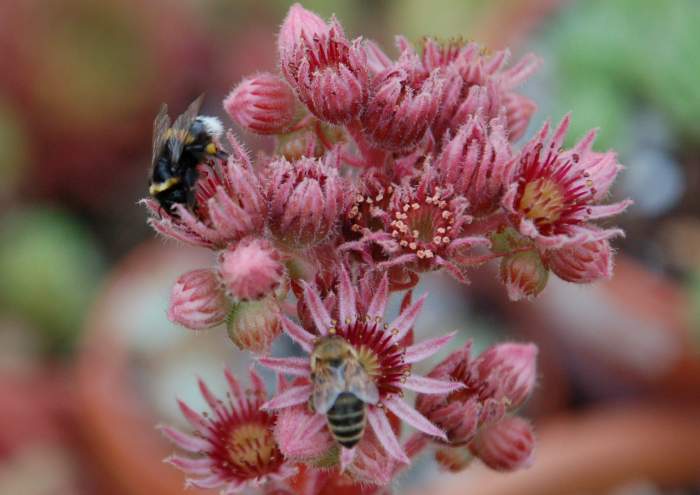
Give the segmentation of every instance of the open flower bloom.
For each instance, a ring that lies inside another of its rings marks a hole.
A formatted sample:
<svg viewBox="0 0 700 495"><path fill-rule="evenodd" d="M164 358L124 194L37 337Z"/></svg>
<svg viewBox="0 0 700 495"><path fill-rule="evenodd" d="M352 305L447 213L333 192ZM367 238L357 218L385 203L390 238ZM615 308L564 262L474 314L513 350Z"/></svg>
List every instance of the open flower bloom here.
<svg viewBox="0 0 700 495"><path fill-rule="evenodd" d="M278 40L278 45L281 69L290 85L294 88L300 100L319 118L334 124L346 123L359 115L365 105L367 96L368 72L366 55L359 38L351 42L346 38L341 25L335 18L327 25L320 17L295 3L291 8L281 28Z"/></svg>
<svg viewBox="0 0 700 495"><path fill-rule="evenodd" d="M152 199L144 200L152 215L148 222L160 234L191 244L211 248L222 248L247 236L261 231L264 226L267 208L258 178L254 172L249 158L239 142L229 133L228 138L234 152L226 160L215 159L209 165L198 167L200 176L196 185L196 200L193 212L179 204L175 205L175 214L167 213Z"/></svg>
<svg viewBox="0 0 700 495"><path fill-rule="evenodd" d="M446 438L443 432L403 400L403 390L411 390L429 394L445 394L464 387L459 383L422 377L411 373L411 365L435 353L451 339L452 334L409 346L404 345L404 341L422 307L425 296L407 308L391 323L384 323L384 313L388 298L388 282L386 274L376 286L355 289L346 270L341 266L337 291L338 309L337 320L333 318L321 300L315 287L309 284L305 287L303 296L314 323L314 328L305 329L288 319L283 320L284 331L307 352L311 354L318 339L331 335L342 338L354 347L361 365L378 390L379 398L377 404L367 404L368 425L385 452L394 459L404 463L409 462L388 419L387 411L424 433L442 439ZM309 358L263 358L258 359L260 363L279 372L293 375L306 379L305 383L292 386L266 403L263 408L267 410L282 410L307 403L313 391ZM368 439L363 438L354 449L340 448L340 467L350 466L356 453ZM326 416L316 413L311 419L319 430L326 427ZM367 308L363 312L357 308Z"/></svg>
<svg viewBox="0 0 700 495"><path fill-rule="evenodd" d="M465 253L475 246L488 246L490 241L480 236L468 236L463 234L463 227L473 219L468 213L469 202L464 196L455 193L452 185L427 164L417 183L406 182L391 189L391 195L386 205L377 212L378 205L371 214L382 221L381 230L366 233L362 241L353 243L346 247L370 249L372 243L379 244L384 250L388 259L378 265L383 269L399 267L416 272L430 271L443 268L451 275L461 282L467 281L462 265L468 263Z"/></svg>
<svg viewBox="0 0 700 495"><path fill-rule="evenodd" d="M220 488L223 495L239 492L247 487L255 487L269 481L284 479L296 473L296 468L285 461L274 439L272 430L275 420L275 415L260 408L266 397L264 384L259 376L251 370L252 389L244 392L231 372L227 369L225 374L228 385L228 399L225 403L215 397L203 381L199 381L200 391L211 409L211 413L198 414L183 402L179 401L181 411L195 431L193 435L182 432L169 426L160 426L162 433L184 451L189 452L192 456L174 455L165 460L188 475L186 485L201 488Z"/></svg>
<svg viewBox="0 0 700 495"><path fill-rule="evenodd" d="M523 235L532 239L541 250L550 249L606 239L624 234L619 228L601 229L591 225L590 221L608 217L621 213L631 204L630 199L607 205L599 204L606 196L615 178L622 167L613 152L598 153L591 149L597 132L591 130L573 149L564 151L560 149L570 122L568 114L558 125L547 145L546 140L549 133L549 125L545 124L541 130L524 148L515 164L518 168L514 181L503 197L503 206L510 213L512 225Z"/></svg>

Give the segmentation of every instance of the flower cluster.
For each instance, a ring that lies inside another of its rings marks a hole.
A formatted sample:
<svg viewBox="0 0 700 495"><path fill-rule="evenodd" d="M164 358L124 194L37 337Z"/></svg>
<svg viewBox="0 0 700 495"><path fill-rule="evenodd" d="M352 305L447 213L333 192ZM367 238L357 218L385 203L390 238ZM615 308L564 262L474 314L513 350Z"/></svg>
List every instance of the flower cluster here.
<svg viewBox="0 0 700 495"><path fill-rule="evenodd" d="M490 53L471 41L424 39L417 48L400 36L397 40L398 55L393 59L371 40L349 39L335 17L328 22L297 4L291 7L278 35L279 73L258 73L241 81L222 102L227 115L244 131L273 137L276 147L253 160L232 132L217 146L228 151L198 165L191 201L166 210L154 199L146 200L152 227L162 235L213 250L212 265L185 273L174 284L167 317L194 331L225 324L232 342L278 375L277 394L268 397L258 374L251 372L252 390L246 394L228 370L229 402L219 401L204 384L199 384L212 412L202 416L181 402L181 409L195 431L193 436L165 426L162 431L191 457L173 456L168 461L188 473L188 483L203 488L220 487L225 494L256 486L264 493L326 493L335 487L372 493L391 483L419 452L430 446L438 463L450 471L462 470L475 456L494 470L515 470L531 463L535 440L530 422L514 414L535 388L537 347L532 344L500 343L474 358L469 345L452 353L425 377L415 373L412 366L449 345L454 333L416 340L414 326L427 296L413 300L413 290L424 272L444 271L461 283L467 282L469 270L492 261L500 263L498 275L511 299L533 298L545 288L550 272L571 283L589 283L612 276L612 239L623 232L594 222L623 212L630 202L603 203L620 168L614 153L593 151L594 131L569 150L562 147L570 119L567 115L551 133L548 123L519 150L513 144L525 131L536 107L517 87L535 71L540 61L530 54L510 66L508 51ZM295 357L270 357L270 345L284 332L304 353ZM403 290L403 301L398 316L387 317L388 300ZM322 356L331 340L338 355ZM415 432L406 439L407 426Z"/></svg>

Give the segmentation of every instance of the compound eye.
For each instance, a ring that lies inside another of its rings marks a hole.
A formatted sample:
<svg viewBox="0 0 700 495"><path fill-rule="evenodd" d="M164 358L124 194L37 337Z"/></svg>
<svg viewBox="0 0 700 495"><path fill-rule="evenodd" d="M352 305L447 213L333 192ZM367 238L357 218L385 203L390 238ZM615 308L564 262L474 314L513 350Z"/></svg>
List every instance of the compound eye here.
<svg viewBox="0 0 700 495"><path fill-rule="evenodd" d="M342 359L336 358L334 358L329 360L329 366L330 366L334 368L339 368L342 364Z"/></svg>

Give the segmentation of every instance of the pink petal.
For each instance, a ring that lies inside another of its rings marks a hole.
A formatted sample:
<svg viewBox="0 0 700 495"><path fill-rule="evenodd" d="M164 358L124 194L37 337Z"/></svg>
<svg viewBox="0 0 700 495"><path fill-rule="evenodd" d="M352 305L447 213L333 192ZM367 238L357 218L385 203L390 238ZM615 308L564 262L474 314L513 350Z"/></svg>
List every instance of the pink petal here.
<svg viewBox="0 0 700 495"><path fill-rule="evenodd" d="M278 395L261 406L261 409L266 410L280 409L307 402L312 392L312 385L310 384L291 387Z"/></svg>
<svg viewBox="0 0 700 495"><path fill-rule="evenodd" d="M555 150L558 150L562 145L571 120L571 113L567 113L563 118L555 130L552 138L550 143L550 147Z"/></svg>
<svg viewBox="0 0 700 495"><path fill-rule="evenodd" d="M284 330L290 338L296 342L307 352L311 352L315 338L313 335L286 317L282 317L281 321Z"/></svg>
<svg viewBox="0 0 700 495"><path fill-rule="evenodd" d="M308 377L310 375L309 360L306 358L294 358L296 357L285 358L259 357L257 360L260 364L275 371L296 376Z"/></svg>
<svg viewBox="0 0 700 495"><path fill-rule="evenodd" d="M340 268L338 289L339 307L339 313L340 321L349 324L353 322L356 317L357 311L355 297L355 291L353 287L347 271L343 265L341 264Z"/></svg>
<svg viewBox="0 0 700 495"><path fill-rule="evenodd" d="M448 394L465 387L463 383L457 382L446 381L415 375L410 375L403 384L402 387L414 391L426 394Z"/></svg>
<svg viewBox="0 0 700 495"><path fill-rule="evenodd" d="M367 313L368 316L373 319L383 317L388 299L388 277L385 272L381 281L370 303Z"/></svg>
<svg viewBox="0 0 700 495"><path fill-rule="evenodd" d="M232 396L235 400L235 402L239 402L244 400L245 396L241 388L239 383L230 369L226 368L224 372L225 377L228 385L229 390Z"/></svg>
<svg viewBox="0 0 700 495"><path fill-rule="evenodd" d="M328 331L333 325L331 317L323 304L316 290L310 285L306 284L304 288L304 300L316 327L320 335L326 335Z"/></svg>
<svg viewBox="0 0 700 495"><path fill-rule="evenodd" d="M207 451L210 447L208 442L200 438L189 435L169 426L162 425L157 428L171 441L180 448L193 453L197 453Z"/></svg>
<svg viewBox="0 0 700 495"><path fill-rule="evenodd" d="M206 478L194 479L187 479L185 484L185 488L194 487L206 489L217 488L225 483L223 479L218 475L214 474Z"/></svg>
<svg viewBox="0 0 700 495"><path fill-rule="evenodd" d="M177 400L180 409L183 414L188 421L198 432L203 433L207 432L208 428L208 424L203 417L192 409L184 402L180 400Z"/></svg>
<svg viewBox="0 0 700 495"><path fill-rule="evenodd" d="M227 413L223 407L221 402L210 390L206 384L201 378L198 381L199 388L202 395L212 410L216 413L219 418L225 417Z"/></svg>
<svg viewBox="0 0 700 495"><path fill-rule="evenodd" d="M253 364L249 368L249 373L251 378L251 382L253 387L253 391L260 396L264 397L266 394L267 389L266 389L264 381L262 379L255 369Z"/></svg>
<svg viewBox="0 0 700 495"><path fill-rule="evenodd" d="M383 410L377 407L368 407L368 420L377 438L388 454L403 463L409 463L410 461L404 452Z"/></svg>
<svg viewBox="0 0 700 495"><path fill-rule="evenodd" d="M404 361L406 364L410 364L418 362L431 356L438 352L458 333L454 331L445 335L424 341L420 343L409 346L406 350L404 356Z"/></svg>
<svg viewBox="0 0 700 495"><path fill-rule="evenodd" d="M420 312L428 294L427 293L422 296L413 304L399 315L389 326L390 329L393 333L395 329L398 333L395 334L395 340L399 341L405 336L413 325L417 317Z"/></svg>
<svg viewBox="0 0 700 495"><path fill-rule="evenodd" d="M200 476L212 474L212 462L210 458L204 458L196 459L184 457L176 455L173 455L162 461L177 468L186 473Z"/></svg>
<svg viewBox="0 0 700 495"><path fill-rule="evenodd" d="M383 400L383 404L398 417L415 428L429 435L435 436L443 440L447 440L445 433L437 427L421 414L401 399L396 396Z"/></svg>
<svg viewBox="0 0 700 495"><path fill-rule="evenodd" d="M628 199L617 203L606 205L598 205L589 207L589 212L588 219L598 219L616 215L621 213L625 211L633 202L632 200Z"/></svg>
<svg viewBox="0 0 700 495"><path fill-rule="evenodd" d="M345 448L341 446L340 467L341 472L344 472L352 463L354 459L356 451L354 447L350 449Z"/></svg>
<svg viewBox="0 0 700 495"><path fill-rule="evenodd" d="M221 491L221 495L233 495L241 492L245 485L245 482L241 481L228 481L226 487Z"/></svg>

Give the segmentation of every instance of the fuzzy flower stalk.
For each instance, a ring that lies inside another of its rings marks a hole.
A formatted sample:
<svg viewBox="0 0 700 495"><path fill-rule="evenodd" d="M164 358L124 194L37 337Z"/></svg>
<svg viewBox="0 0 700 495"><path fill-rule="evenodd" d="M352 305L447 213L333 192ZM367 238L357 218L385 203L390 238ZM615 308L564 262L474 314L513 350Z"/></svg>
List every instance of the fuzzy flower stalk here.
<svg viewBox="0 0 700 495"><path fill-rule="evenodd" d="M518 90L540 64L533 54L511 62L508 50L490 52L474 42L424 38L417 47L399 35L394 58L375 42L347 34L337 18L326 20L296 3L290 9L277 35L278 72L266 68L237 82L223 102L223 109L240 133L263 135L272 145L252 156L232 129L223 140L206 126L214 120L184 115L169 129L161 114L154 138L154 196L144 200L151 225L161 236L210 250L211 263L189 269L173 283L167 318L189 330L227 331L233 360L246 360L277 373L277 393L268 396L260 376L251 371L252 390L244 392L232 372L227 371L228 397L222 401L201 381L200 389L210 409L205 415L179 402L192 434L164 426L161 431L182 451L167 460L185 473L188 485L230 493L384 493L421 453L428 450L446 471L460 471L476 459L498 472L525 468L536 461L534 427L518 412L536 388L538 346L531 343L500 343L475 356L469 344L457 349L451 339L458 333L424 329L418 317L431 300L426 293L414 300L414 290L426 273L445 273L459 285L469 281L471 271L485 265L504 287L504 295L513 300L532 299L545 290L551 276L580 285L613 277L615 239L624 233L609 222L632 203L628 200L609 201L612 184L622 168L614 152L594 150L595 130L568 150L563 145L572 117L568 115L553 129L548 122L520 148L514 144L527 130L537 105ZM295 355L279 354L290 346L274 345L281 338L295 342ZM440 350L452 351L445 360L425 366ZM392 298L401 302L399 311L390 311ZM415 364L433 371L420 375Z"/></svg>

